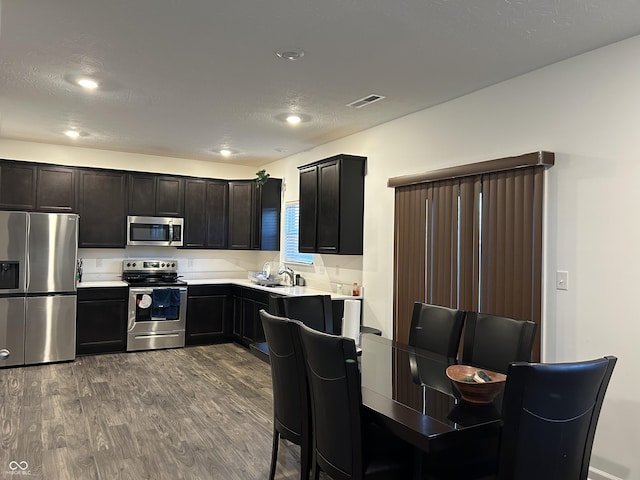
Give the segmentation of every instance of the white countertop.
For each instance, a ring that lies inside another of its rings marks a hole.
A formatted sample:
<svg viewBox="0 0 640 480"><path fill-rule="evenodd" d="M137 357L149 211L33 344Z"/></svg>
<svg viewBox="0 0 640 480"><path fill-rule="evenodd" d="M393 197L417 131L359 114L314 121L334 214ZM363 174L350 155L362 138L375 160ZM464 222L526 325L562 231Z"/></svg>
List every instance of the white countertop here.
<svg viewBox="0 0 640 480"><path fill-rule="evenodd" d="M293 287L285 286L269 287L258 285L247 279L229 278L204 278L194 279L182 278L189 285L221 285L228 284L252 288L285 296L329 295L334 299L361 299L361 296L352 296L316 289L306 286L297 286ZM77 286L79 288L124 287L129 286L126 282L119 280L104 280L100 281L79 282Z"/></svg>
<svg viewBox="0 0 640 480"><path fill-rule="evenodd" d="M128 284L126 282L119 280L111 280L113 281L105 280L95 281L81 282L77 283L77 288L96 288L117 287L128 287Z"/></svg>

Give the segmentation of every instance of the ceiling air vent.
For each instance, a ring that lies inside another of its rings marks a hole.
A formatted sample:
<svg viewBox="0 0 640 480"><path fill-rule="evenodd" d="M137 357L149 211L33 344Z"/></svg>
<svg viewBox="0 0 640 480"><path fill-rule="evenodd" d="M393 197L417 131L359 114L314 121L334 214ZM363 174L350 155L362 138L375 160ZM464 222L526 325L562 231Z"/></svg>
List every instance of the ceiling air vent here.
<svg viewBox="0 0 640 480"><path fill-rule="evenodd" d="M372 94L365 97L347 104L347 106L358 108L365 106L383 99L386 97L380 95L374 94Z"/></svg>

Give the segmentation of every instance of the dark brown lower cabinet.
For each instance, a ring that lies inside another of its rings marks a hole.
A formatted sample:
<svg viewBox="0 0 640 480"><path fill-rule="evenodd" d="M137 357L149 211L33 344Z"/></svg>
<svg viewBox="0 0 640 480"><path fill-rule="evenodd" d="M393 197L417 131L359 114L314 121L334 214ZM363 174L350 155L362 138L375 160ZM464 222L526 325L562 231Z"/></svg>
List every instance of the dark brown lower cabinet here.
<svg viewBox="0 0 640 480"><path fill-rule="evenodd" d="M265 341L264 332L259 314L260 309L269 310L269 293L250 288L240 287L233 287L234 308L233 325L233 336L235 341L247 347L252 343Z"/></svg>
<svg viewBox="0 0 640 480"><path fill-rule="evenodd" d="M230 285L199 285L188 287L187 315L186 326L186 345L207 344L231 340L231 325L233 306L231 294L232 290Z"/></svg>
<svg viewBox="0 0 640 480"><path fill-rule="evenodd" d="M77 295L76 341L76 355L116 352L122 352L126 350L126 338L128 295L128 287L107 287L103 288L79 288Z"/></svg>

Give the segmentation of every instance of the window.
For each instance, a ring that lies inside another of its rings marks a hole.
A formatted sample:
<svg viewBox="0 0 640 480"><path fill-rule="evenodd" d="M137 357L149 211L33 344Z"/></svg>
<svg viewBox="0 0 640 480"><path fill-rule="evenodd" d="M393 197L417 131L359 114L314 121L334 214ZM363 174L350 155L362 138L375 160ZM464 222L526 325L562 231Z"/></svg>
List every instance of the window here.
<svg viewBox="0 0 640 480"><path fill-rule="evenodd" d="M284 261L289 262L303 264L313 264L314 256L313 254L303 253L298 253L299 221L299 202L287 202L285 206L285 224L284 228L285 232L284 247Z"/></svg>

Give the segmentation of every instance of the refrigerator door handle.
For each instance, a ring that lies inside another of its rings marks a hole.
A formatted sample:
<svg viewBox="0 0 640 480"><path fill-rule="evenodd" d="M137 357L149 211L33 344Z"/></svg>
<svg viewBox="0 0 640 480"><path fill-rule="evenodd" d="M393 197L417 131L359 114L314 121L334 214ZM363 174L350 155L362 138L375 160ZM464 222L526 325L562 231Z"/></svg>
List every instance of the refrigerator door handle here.
<svg viewBox="0 0 640 480"><path fill-rule="evenodd" d="M0 349L0 360L4 360L10 357L10 351L6 349Z"/></svg>
<svg viewBox="0 0 640 480"><path fill-rule="evenodd" d="M27 253L25 260L25 267L24 271L25 275L25 291L28 293L30 285L30 259ZM26 238L28 239L30 237L31 229L31 220L30 215L27 215L26 220L26 228L27 234Z"/></svg>

